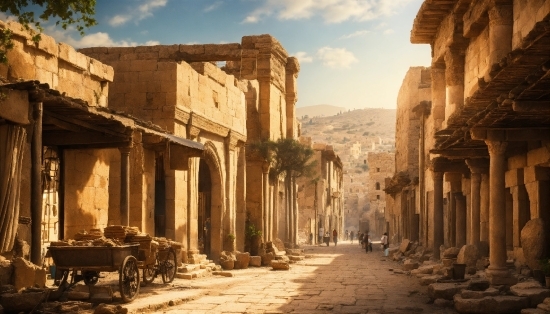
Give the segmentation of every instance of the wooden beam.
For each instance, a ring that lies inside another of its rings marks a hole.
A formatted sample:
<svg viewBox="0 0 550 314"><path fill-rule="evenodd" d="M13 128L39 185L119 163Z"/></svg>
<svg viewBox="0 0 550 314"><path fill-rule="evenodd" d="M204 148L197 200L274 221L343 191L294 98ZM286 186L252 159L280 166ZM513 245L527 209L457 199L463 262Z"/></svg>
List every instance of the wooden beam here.
<svg viewBox="0 0 550 314"><path fill-rule="evenodd" d="M90 130L92 130L106 134L117 136L127 136L127 127L123 126L120 122L118 122L119 126L117 127L104 128L85 121L61 115L51 112L47 112L47 115L62 121L74 124ZM92 115L92 113L89 114Z"/></svg>
<svg viewBox="0 0 550 314"><path fill-rule="evenodd" d="M83 145L112 144L116 144L125 143L131 140L131 137L108 136L100 134L93 132L82 132L78 133L68 132L48 132L43 135L43 141L44 145L51 146L66 146Z"/></svg>
<svg viewBox="0 0 550 314"><path fill-rule="evenodd" d="M434 149L430 150L430 154L438 154L442 156L447 157L451 159L456 158L466 158L485 157L489 156L487 147L482 148L464 148L442 149Z"/></svg>
<svg viewBox="0 0 550 314"><path fill-rule="evenodd" d="M46 113L43 118L43 124L52 124L58 127L59 128L69 131L76 132L84 132L87 130L86 129L82 127L75 124L58 119L51 116Z"/></svg>

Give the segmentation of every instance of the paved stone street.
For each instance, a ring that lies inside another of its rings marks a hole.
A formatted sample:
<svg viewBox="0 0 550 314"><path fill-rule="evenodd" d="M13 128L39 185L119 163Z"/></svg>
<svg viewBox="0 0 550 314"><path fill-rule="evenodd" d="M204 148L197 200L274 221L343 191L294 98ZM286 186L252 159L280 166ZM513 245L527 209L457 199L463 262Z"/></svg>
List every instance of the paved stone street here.
<svg viewBox="0 0 550 314"><path fill-rule="evenodd" d="M231 271L235 277L221 277L217 276L186 281L177 279L169 291L157 291L145 289L137 300L126 305L132 313L146 312L145 308L161 303L174 305L159 310L154 313L457 313L450 309L443 309L427 303L426 288L419 285L417 278L401 274L395 274L390 269L399 268L399 264L383 257L380 249L366 255L357 243L342 242L337 246L305 247L305 254L312 256L291 266L290 271L273 271L265 267Z"/></svg>

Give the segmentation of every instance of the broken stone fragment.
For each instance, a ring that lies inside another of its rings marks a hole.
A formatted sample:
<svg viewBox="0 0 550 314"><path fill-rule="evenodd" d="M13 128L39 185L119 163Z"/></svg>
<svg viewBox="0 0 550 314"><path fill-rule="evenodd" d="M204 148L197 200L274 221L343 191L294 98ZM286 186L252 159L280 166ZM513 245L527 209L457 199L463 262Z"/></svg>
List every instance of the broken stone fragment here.
<svg viewBox="0 0 550 314"><path fill-rule="evenodd" d="M30 293L22 293L2 294L2 297L0 299L0 304L6 312L26 312L30 311L43 300L44 296L44 292L34 292Z"/></svg>
<svg viewBox="0 0 550 314"><path fill-rule="evenodd" d="M13 263L14 269L14 285L17 291L29 287L45 287L46 279L46 270L41 268L22 258L16 258Z"/></svg>
<svg viewBox="0 0 550 314"><path fill-rule="evenodd" d="M262 263L262 259L261 256L250 256L249 265L249 266L260 267Z"/></svg>
<svg viewBox="0 0 550 314"><path fill-rule="evenodd" d="M126 314L128 313L128 309L120 306L121 305L113 305L103 304L103 303L98 305L94 311L94 314Z"/></svg>
<svg viewBox="0 0 550 314"><path fill-rule="evenodd" d="M290 268L289 263L284 261L273 260L271 263L273 270L289 270Z"/></svg>

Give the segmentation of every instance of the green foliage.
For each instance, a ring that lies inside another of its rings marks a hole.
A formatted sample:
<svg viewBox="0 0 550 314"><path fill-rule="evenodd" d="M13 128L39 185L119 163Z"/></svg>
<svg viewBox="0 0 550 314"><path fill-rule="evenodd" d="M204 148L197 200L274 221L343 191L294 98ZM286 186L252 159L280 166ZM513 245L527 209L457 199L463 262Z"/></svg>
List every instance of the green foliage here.
<svg viewBox="0 0 550 314"><path fill-rule="evenodd" d="M0 0L0 11L17 17L18 22L22 24L23 28L33 34L32 40L36 42L40 41L43 28L41 23L52 19L56 20L55 25L61 25L62 29L66 29L73 24L82 36L85 29L98 24L94 18L96 0ZM6 63L7 59L6 55L7 51L13 48L13 43L11 39L11 30L0 30L0 62Z"/></svg>
<svg viewBox="0 0 550 314"><path fill-rule="evenodd" d="M230 233L226 235L228 236L227 237L228 241L233 242L236 238L234 234Z"/></svg>
<svg viewBox="0 0 550 314"><path fill-rule="evenodd" d="M255 225L249 222L247 225L246 229L245 234L246 239L250 239L254 236L258 236L261 237L262 235L262 231L257 229L256 229Z"/></svg>
<svg viewBox="0 0 550 314"><path fill-rule="evenodd" d="M293 139L280 139L275 141L270 140L262 141L252 144L251 148L257 152L270 164L272 177L278 177L281 175L289 175L293 177L299 177L303 176L312 177L316 165L316 161L310 161L310 158L313 156L314 152L311 148L304 145Z"/></svg>

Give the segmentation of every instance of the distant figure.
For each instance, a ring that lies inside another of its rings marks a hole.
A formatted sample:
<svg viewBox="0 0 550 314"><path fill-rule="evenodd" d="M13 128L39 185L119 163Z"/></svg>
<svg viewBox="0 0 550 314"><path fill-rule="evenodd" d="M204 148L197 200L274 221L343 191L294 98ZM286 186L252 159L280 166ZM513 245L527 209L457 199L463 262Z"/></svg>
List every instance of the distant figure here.
<svg viewBox="0 0 550 314"><path fill-rule="evenodd" d="M349 240L349 232L347 229L345 232L345 240Z"/></svg>
<svg viewBox="0 0 550 314"><path fill-rule="evenodd" d="M372 241L369 235L370 234L365 234L365 236L366 240L364 240L365 244L365 250L367 254L369 251L372 252Z"/></svg>
<svg viewBox="0 0 550 314"><path fill-rule="evenodd" d="M313 244L312 240L313 242L313 233L310 233L309 240L309 244L312 245Z"/></svg>
<svg viewBox="0 0 550 314"><path fill-rule="evenodd" d="M335 228L332 233L333 236L333 240L336 247L337 245L338 237L338 233Z"/></svg>
<svg viewBox="0 0 550 314"><path fill-rule="evenodd" d="M358 240L359 244L363 247L361 248L365 248L363 246L363 239L364 235L363 233L359 233Z"/></svg>
<svg viewBox="0 0 550 314"><path fill-rule="evenodd" d="M353 229L350 233L350 239L351 243L353 243L354 237L354 232Z"/></svg>
<svg viewBox="0 0 550 314"><path fill-rule="evenodd" d="M384 252L384 256L388 256L388 251L389 245L387 232L385 232L381 238L381 244L383 248Z"/></svg>

